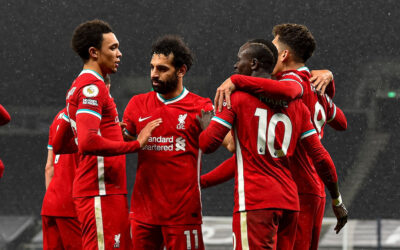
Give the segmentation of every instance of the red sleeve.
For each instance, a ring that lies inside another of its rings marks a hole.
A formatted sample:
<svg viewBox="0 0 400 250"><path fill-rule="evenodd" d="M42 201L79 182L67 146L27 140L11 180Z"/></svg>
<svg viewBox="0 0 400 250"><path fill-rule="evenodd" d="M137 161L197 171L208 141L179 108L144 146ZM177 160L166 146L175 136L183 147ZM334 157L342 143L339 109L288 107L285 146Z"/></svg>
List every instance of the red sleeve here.
<svg viewBox="0 0 400 250"><path fill-rule="evenodd" d="M78 148L75 142L74 137L74 135L68 118L63 112L62 116L59 121L58 128L54 136L52 141L53 151L56 154L69 154L78 152Z"/></svg>
<svg viewBox="0 0 400 250"><path fill-rule="evenodd" d="M332 100L335 94L335 83L333 79L332 80L328 85L329 86L327 86L325 91L328 96L329 96Z"/></svg>
<svg viewBox="0 0 400 250"><path fill-rule="evenodd" d="M336 130L346 130L347 128L347 120L342 110L335 105L330 97L326 94L325 97L328 104L327 111L327 122L330 126Z"/></svg>
<svg viewBox="0 0 400 250"><path fill-rule="evenodd" d="M206 174L202 175L200 180L201 186L202 188L206 188L214 186L222 183L234 178L235 174L235 170L236 164L235 155L232 156L232 157L226 160L221 164L211 171Z"/></svg>
<svg viewBox="0 0 400 250"><path fill-rule="evenodd" d="M0 104L0 126L3 125L4 125L11 121L11 118L9 114L4 107Z"/></svg>
<svg viewBox="0 0 400 250"><path fill-rule="evenodd" d="M317 134L312 135L307 137L300 141L303 143L304 147L309 155L313 161L315 167L318 174L326 186L332 183L336 183L338 180L335 166L329 154L326 150L321 143L319 138Z"/></svg>
<svg viewBox="0 0 400 250"><path fill-rule="evenodd" d="M0 178L2 178L4 171L4 165L2 161L1 160L0 158Z"/></svg>
<svg viewBox="0 0 400 250"><path fill-rule="evenodd" d="M129 102L125 109L123 116L123 122L127 124L126 129L126 130L130 136L136 136L137 134L135 123L135 121L139 118L135 118L134 114L135 112L133 111L137 110L137 108L135 102L136 98L134 96Z"/></svg>
<svg viewBox="0 0 400 250"><path fill-rule="evenodd" d="M214 152L222 143L226 135L231 129L235 118L235 114L233 109L228 110L225 106L222 111L213 117L208 127L200 134L199 141L199 146L202 151L206 154ZM231 96L234 97L234 95Z"/></svg>
<svg viewBox="0 0 400 250"><path fill-rule="evenodd" d="M296 81L286 81L284 80L280 81L264 78L255 77L236 74L231 76L231 80L235 85L238 89L253 94L261 94L269 97L274 99L290 101L302 96L303 90L302 85Z"/></svg>
<svg viewBox="0 0 400 250"><path fill-rule="evenodd" d="M76 121L77 130L78 138L78 147L80 152L86 154L109 156L118 155L135 152L140 149L140 145L138 141L125 142L123 141L113 141L100 136L98 132L100 124L100 119L90 114L81 113L77 116Z"/></svg>

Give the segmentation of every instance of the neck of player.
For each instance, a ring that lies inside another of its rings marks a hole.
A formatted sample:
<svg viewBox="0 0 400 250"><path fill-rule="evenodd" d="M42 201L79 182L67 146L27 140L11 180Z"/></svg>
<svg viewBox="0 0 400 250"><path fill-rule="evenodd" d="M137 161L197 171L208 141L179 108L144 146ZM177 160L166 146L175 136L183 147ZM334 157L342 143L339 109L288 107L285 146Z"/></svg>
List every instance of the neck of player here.
<svg viewBox="0 0 400 250"><path fill-rule="evenodd" d="M99 64L96 62L92 60L89 60L84 64L83 69L87 69L92 70L96 72L104 78L105 78L107 74L103 72Z"/></svg>

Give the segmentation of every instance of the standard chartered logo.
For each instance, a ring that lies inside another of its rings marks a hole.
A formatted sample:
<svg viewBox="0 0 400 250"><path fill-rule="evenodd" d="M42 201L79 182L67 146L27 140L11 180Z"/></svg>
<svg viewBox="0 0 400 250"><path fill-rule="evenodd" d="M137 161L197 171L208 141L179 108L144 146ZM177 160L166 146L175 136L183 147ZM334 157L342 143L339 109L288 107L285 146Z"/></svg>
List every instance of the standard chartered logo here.
<svg viewBox="0 0 400 250"><path fill-rule="evenodd" d="M146 145L146 146L142 148L142 150L161 151L174 151L174 145L175 147L175 151L185 151L186 149L186 140L182 137L177 137L174 141L174 136L167 137L159 136L157 137L149 137L148 142L150 143Z"/></svg>
<svg viewBox="0 0 400 250"><path fill-rule="evenodd" d="M174 150L178 151L180 150L185 151L186 143L184 138L180 137L179 136L176 140L176 144L175 145L176 149Z"/></svg>

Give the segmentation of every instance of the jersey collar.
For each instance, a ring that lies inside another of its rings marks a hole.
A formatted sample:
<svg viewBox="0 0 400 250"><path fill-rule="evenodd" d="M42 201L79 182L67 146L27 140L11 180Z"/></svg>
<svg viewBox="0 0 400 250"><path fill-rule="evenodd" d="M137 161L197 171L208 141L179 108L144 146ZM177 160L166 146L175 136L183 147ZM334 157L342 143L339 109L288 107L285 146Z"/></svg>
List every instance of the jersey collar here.
<svg viewBox="0 0 400 250"><path fill-rule="evenodd" d="M183 91L177 96L173 98L169 99L165 99L158 93L156 94L158 99L162 102L167 105L173 103L177 102L181 100L185 97L186 97L189 92L185 87L184 87Z"/></svg>
<svg viewBox="0 0 400 250"><path fill-rule="evenodd" d="M87 73L91 74L100 80L104 82L104 79L100 74L93 70L89 69L83 69L79 75L79 76L83 74Z"/></svg>
<svg viewBox="0 0 400 250"><path fill-rule="evenodd" d="M308 67L304 66L299 68L298 67L297 71L308 71L306 72L310 73L310 71Z"/></svg>

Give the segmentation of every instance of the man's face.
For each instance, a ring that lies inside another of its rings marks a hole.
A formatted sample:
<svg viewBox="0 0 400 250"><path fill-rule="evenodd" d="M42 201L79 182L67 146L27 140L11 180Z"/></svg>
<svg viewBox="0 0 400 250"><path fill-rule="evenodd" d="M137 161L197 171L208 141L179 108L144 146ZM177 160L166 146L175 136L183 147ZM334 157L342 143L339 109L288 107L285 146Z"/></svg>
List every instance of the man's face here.
<svg viewBox="0 0 400 250"><path fill-rule="evenodd" d="M279 39L279 35L276 35L273 40L272 43L276 46L278 53L278 59L274 69L272 73L272 75L274 75L280 72L282 68L282 63L281 56L284 50L283 45L278 41Z"/></svg>
<svg viewBox="0 0 400 250"><path fill-rule="evenodd" d="M176 68L172 65L173 57L172 53L167 56L163 54L153 54L150 65L151 67L151 79L153 90L161 94L165 94L170 93L176 90L178 83L178 72Z"/></svg>
<svg viewBox="0 0 400 250"><path fill-rule="evenodd" d="M121 59L122 55L119 49L119 43L115 35L116 34L109 32L111 33L107 33L103 34L103 39L101 49L97 51L98 55L98 62L101 68L103 73L109 74L112 73L116 73L120 62L120 57Z"/></svg>
<svg viewBox="0 0 400 250"><path fill-rule="evenodd" d="M252 73L251 65L252 61L252 59L248 53L249 47L245 44L240 48L238 53L237 56L237 61L234 65L234 69L236 74L249 75L253 74Z"/></svg>

